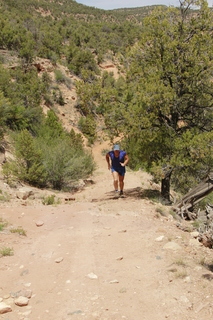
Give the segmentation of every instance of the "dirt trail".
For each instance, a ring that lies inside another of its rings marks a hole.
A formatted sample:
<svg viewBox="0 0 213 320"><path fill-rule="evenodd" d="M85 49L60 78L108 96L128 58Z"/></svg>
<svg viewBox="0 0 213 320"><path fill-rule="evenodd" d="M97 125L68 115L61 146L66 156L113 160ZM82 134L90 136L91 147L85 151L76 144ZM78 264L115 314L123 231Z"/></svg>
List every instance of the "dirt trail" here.
<svg viewBox="0 0 213 320"><path fill-rule="evenodd" d="M0 319L9 320L81 320L161 320L165 319L180 320L212 320L213 309L212 296L213 290L211 281L213 277L212 251L201 246L193 234L179 230L176 226L177 222L168 213L169 209L141 196L142 191L150 187L148 176L142 172L132 172L128 169L125 180L125 198L116 199L113 192L111 176L101 150L109 148L109 144L101 145L97 144L93 150L98 167L93 177L94 184L86 186L83 191L75 194L76 200L66 204L55 206L45 206L34 203L10 205L0 204L1 216L15 227L20 226L27 232L27 238L7 231L0 232L0 246L13 247L14 255L0 258L0 300L13 308L11 312L0 315ZM32 294L28 305L21 307L14 304L15 297L19 296L22 289L22 295ZM35 224L40 221L44 224L39 227Z"/></svg>

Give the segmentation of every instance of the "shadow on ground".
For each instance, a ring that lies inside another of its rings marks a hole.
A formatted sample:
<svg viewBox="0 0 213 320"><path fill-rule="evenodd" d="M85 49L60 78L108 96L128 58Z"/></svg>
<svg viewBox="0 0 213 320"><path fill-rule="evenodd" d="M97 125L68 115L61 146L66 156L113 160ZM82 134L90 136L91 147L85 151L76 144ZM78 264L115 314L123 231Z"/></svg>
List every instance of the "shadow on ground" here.
<svg viewBox="0 0 213 320"><path fill-rule="evenodd" d="M113 191L105 193L105 196L101 198L93 199L92 198L92 202L108 200L115 200L121 198L126 199L124 198L143 199L149 199L155 201L161 201L161 196L159 191L157 190L147 189L143 189L139 187L135 187L137 188L133 188L125 189L124 194L123 196L119 196L119 193L116 193Z"/></svg>

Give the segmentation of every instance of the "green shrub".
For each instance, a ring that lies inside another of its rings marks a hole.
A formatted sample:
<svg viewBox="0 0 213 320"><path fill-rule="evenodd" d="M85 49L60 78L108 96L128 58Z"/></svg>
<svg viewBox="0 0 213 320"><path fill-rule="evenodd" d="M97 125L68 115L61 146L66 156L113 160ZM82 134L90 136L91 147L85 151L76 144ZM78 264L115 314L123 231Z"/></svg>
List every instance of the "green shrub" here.
<svg viewBox="0 0 213 320"><path fill-rule="evenodd" d="M10 199L8 194L4 192L3 193L0 189L0 201L4 202L8 202Z"/></svg>
<svg viewBox="0 0 213 320"><path fill-rule="evenodd" d="M73 129L69 134L64 130L62 124L58 121L57 117L53 111L49 111L45 120L37 130L35 135L30 134L26 129L12 135L14 141L15 151L14 150L15 159L8 160L3 166L4 177L9 184L12 185L16 179L37 187L50 187L59 190L66 188L72 187L73 183L80 179L87 178L93 171L95 167L94 161L92 155L85 150L83 144L83 140L81 134L76 134Z"/></svg>
<svg viewBox="0 0 213 320"><path fill-rule="evenodd" d="M6 222L1 218L0 219L0 231L4 231L2 230L9 224Z"/></svg>
<svg viewBox="0 0 213 320"><path fill-rule="evenodd" d="M55 79L57 83L65 83L65 80L66 76L59 70L57 69L54 71L55 75Z"/></svg>
<svg viewBox="0 0 213 320"><path fill-rule="evenodd" d="M20 235L26 236L26 231L21 227L17 227L19 228L14 228L10 229L10 232L13 233L18 233Z"/></svg>
<svg viewBox="0 0 213 320"><path fill-rule="evenodd" d="M211 193L205 197L202 201L199 202L199 208L202 210L204 210L207 204L213 204L213 192Z"/></svg>
<svg viewBox="0 0 213 320"><path fill-rule="evenodd" d="M157 209L156 207L156 212L160 213L161 216L167 216L167 214L163 208L158 207Z"/></svg>
<svg viewBox="0 0 213 320"><path fill-rule="evenodd" d="M7 165L6 168L11 170L11 174L17 177L21 180L32 185L37 186L44 186L46 182L46 175L45 168L43 164L42 152L38 145L36 144L34 139L30 133L26 130L24 130L14 136L15 150L15 160L10 160Z"/></svg>
<svg viewBox="0 0 213 320"><path fill-rule="evenodd" d="M95 120L92 116L89 116L85 117L81 117L78 123L79 128L82 132L89 140L91 144L94 143L96 136L96 124Z"/></svg>
<svg viewBox="0 0 213 320"><path fill-rule="evenodd" d="M58 190L62 189L67 186L74 181L86 177L93 172L94 168L94 162L91 154L87 152L82 149L77 149L71 146L69 139L60 139L56 140L54 145L47 145L44 151L44 164L47 174L47 179L53 188Z"/></svg>
<svg viewBox="0 0 213 320"><path fill-rule="evenodd" d="M56 201L55 199L55 195L51 195L44 197L42 201L42 204L45 205L49 205L58 204L59 202L59 200Z"/></svg>
<svg viewBox="0 0 213 320"><path fill-rule="evenodd" d="M6 247L4 247L0 249L0 255L3 256L12 256L14 253L12 248Z"/></svg>

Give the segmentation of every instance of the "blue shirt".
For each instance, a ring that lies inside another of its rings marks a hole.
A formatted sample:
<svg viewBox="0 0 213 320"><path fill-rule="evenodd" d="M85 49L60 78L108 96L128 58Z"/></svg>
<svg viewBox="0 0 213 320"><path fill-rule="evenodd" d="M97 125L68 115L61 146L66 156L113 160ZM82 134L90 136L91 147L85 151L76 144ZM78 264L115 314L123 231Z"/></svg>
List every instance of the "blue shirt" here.
<svg viewBox="0 0 213 320"><path fill-rule="evenodd" d="M111 151L108 153L110 157L111 161L111 169L117 172L122 175L123 174L125 173L125 167L121 166L120 162L121 163L124 163L125 159L126 153L124 150L120 150L119 155L118 157L115 156L114 151Z"/></svg>

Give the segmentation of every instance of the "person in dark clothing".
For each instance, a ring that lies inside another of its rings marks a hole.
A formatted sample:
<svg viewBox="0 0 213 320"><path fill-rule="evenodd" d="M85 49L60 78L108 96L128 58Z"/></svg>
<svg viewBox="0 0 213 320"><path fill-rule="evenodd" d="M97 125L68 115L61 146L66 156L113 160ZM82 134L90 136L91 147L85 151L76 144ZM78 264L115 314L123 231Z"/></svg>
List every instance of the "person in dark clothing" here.
<svg viewBox="0 0 213 320"><path fill-rule="evenodd" d="M118 185L120 189L120 195L123 195L124 183L124 179L126 170L125 166L129 163L129 158L125 150L120 150L120 148L118 144L117 144L113 146L113 150L108 152L106 155L106 160L108 164L108 169L111 170L113 178L113 183L115 191L116 192L118 192Z"/></svg>

